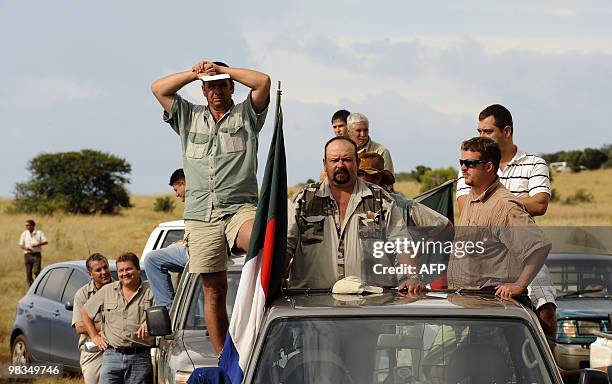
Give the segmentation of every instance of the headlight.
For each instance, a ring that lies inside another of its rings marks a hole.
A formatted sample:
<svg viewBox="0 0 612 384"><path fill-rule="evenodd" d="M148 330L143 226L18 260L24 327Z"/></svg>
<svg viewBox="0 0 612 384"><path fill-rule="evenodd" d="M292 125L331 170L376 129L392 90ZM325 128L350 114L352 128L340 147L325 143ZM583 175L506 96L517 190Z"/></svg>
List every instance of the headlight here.
<svg viewBox="0 0 612 384"><path fill-rule="evenodd" d="M573 337L577 337L577 325L576 320L562 320L559 325L558 329L560 336Z"/></svg>
<svg viewBox="0 0 612 384"><path fill-rule="evenodd" d="M191 372L181 371L180 370L175 373L175 383L178 384L186 384L191 374Z"/></svg>

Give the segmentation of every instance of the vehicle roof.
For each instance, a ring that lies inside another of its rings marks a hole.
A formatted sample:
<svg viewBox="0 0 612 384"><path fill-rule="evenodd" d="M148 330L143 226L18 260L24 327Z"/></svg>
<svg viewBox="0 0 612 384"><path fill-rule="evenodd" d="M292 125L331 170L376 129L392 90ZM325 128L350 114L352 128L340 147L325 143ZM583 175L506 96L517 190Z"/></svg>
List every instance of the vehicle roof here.
<svg viewBox="0 0 612 384"><path fill-rule="evenodd" d="M612 261L612 255L608 254L581 253L552 253L547 256L547 261L574 261L578 260L601 261Z"/></svg>
<svg viewBox="0 0 612 384"><path fill-rule="evenodd" d="M489 296L431 292L425 296L417 298L400 296L397 292L388 291L381 294L369 295L340 295L324 293L293 295L277 299L273 304L269 316L273 318L290 317L329 316L385 316L404 315L434 317L438 316L445 317L492 317L519 318L529 321L533 320L532 313L527 309L515 301L503 300L501 298Z"/></svg>
<svg viewBox="0 0 612 384"><path fill-rule="evenodd" d="M177 227L184 228L184 220L174 220L176 221L172 221L162 222L157 225L157 227L165 227L163 228L170 227Z"/></svg>
<svg viewBox="0 0 612 384"><path fill-rule="evenodd" d="M64 266L76 268L86 271L87 271L86 262L86 260L73 260L71 261L64 261L51 264L45 267L45 269L50 268L54 268ZM115 260L108 260L109 262L109 266L112 271L116 271L116 265Z"/></svg>

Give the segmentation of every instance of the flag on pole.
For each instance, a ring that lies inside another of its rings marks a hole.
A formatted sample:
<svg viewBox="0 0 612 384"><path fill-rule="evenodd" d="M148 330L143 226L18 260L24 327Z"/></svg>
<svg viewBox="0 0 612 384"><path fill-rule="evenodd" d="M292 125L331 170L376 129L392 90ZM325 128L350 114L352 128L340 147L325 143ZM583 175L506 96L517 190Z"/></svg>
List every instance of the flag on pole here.
<svg viewBox="0 0 612 384"><path fill-rule="evenodd" d="M280 105L281 92L279 83L276 105L274 130L269 152L248 251L242 271L235 303L220 362L220 366L230 380L232 384L242 383L247 362L261 327L265 308L280 294L287 237L287 186L286 163L282 124L283 124L282 111Z"/></svg>

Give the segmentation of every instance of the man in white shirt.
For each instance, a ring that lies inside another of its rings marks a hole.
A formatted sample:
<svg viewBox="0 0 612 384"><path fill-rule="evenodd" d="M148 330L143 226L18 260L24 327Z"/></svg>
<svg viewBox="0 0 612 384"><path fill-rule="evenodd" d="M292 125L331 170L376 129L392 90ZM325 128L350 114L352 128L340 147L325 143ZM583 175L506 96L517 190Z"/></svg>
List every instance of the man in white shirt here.
<svg viewBox="0 0 612 384"><path fill-rule="evenodd" d="M34 220L30 219L26 221L26 230L21 235L19 243L20 248L24 250L24 258L26 270L26 278L29 287L33 283L34 279L40 273L41 267L41 247L48 244L45 234L40 230L35 230L35 224Z"/></svg>

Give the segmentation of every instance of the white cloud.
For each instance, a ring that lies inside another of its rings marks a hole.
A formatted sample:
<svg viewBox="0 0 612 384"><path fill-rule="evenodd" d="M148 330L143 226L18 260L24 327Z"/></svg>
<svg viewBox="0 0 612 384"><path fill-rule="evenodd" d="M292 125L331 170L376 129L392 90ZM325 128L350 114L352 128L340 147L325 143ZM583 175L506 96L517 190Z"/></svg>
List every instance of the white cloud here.
<svg viewBox="0 0 612 384"><path fill-rule="evenodd" d="M17 106L24 107L45 107L77 101L84 101L100 95L104 92L100 88L85 84L80 83L75 80L61 77L27 77L16 83L16 89L13 98Z"/></svg>

